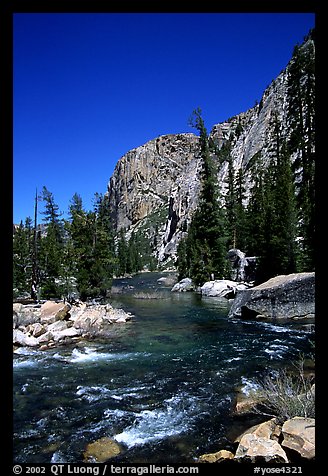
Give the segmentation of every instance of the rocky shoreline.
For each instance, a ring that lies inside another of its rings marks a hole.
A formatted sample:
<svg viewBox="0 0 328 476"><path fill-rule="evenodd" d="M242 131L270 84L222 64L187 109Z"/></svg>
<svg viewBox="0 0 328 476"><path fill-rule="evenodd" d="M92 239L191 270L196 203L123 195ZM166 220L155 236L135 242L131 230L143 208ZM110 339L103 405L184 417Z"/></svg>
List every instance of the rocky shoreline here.
<svg viewBox="0 0 328 476"><path fill-rule="evenodd" d="M13 338L14 350L21 346L33 347L42 351L60 346L96 338L111 338L116 327L132 321L133 315L121 309L116 309L109 304L88 303L77 301L73 304L60 301L48 301L41 303L13 303ZM220 449L216 452L204 454L194 459L198 463L241 462L262 463L287 463L315 461L315 419L297 415L291 418L267 417L258 418L254 426L254 395L241 395L236 389L236 401L231 409L236 420L240 419L249 424L249 428L243 430L228 439L231 443L229 449ZM219 280L206 283L200 291L203 296L230 299L234 297L229 317L238 318L289 318L309 322L314 316L314 273L303 273L274 278L257 287L225 280ZM102 438L89 444L84 455L84 461L103 462L116 457L121 451L119 445L109 438ZM178 292L195 291L191 281L186 278L171 289ZM300 296L305 297L301 302L302 306L295 304L294 287ZM311 389L314 398L314 384ZM295 309L300 312L297 317Z"/></svg>
<svg viewBox="0 0 328 476"><path fill-rule="evenodd" d="M37 303L31 304L13 303L13 341L14 349L20 346L35 347L41 350L45 350L61 345L70 344L85 339L106 337L110 337L113 332L113 326L123 324L131 321L132 314L128 313L121 309L116 309L109 304L96 304L77 301L72 305L61 301L47 301L41 304Z"/></svg>
<svg viewBox="0 0 328 476"><path fill-rule="evenodd" d="M204 454L199 457L197 462L202 463L217 463L229 461L233 462L266 463L292 463L296 461L314 461L315 457L315 418L294 417L281 423L278 418L272 418L250 428L237 437L234 442L237 446L235 452L223 449L213 453Z"/></svg>

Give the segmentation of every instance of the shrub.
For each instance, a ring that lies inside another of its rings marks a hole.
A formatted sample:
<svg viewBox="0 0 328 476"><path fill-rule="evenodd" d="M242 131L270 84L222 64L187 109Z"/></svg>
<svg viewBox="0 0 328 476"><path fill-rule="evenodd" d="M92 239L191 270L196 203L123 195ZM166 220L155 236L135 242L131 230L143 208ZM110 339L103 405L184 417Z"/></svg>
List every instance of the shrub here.
<svg viewBox="0 0 328 476"><path fill-rule="evenodd" d="M263 397L260 408L257 411L286 420L297 416L315 418L315 394L311 376L306 376L304 369L304 358L295 364L296 369L296 373L285 369L280 369L274 372L274 374L266 376L262 381L259 381L260 388L260 392Z"/></svg>

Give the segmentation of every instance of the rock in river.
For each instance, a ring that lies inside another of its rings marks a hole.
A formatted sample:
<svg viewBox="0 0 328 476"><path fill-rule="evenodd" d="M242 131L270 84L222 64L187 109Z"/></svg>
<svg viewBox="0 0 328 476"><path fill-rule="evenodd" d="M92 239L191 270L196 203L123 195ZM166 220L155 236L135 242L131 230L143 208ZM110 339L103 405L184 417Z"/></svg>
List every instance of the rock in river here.
<svg viewBox="0 0 328 476"><path fill-rule="evenodd" d="M112 439L107 437L103 437L92 443L88 444L85 451L83 455L85 462L98 463L102 463L113 457L118 455L121 451L120 446Z"/></svg>
<svg viewBox="0 0 328 476"><path fill-rule="evenodd" d="M314 318L315 308L315 272L297 273L277 276L255 287L238 292L230 310L228 317L253 318L278 318L289 319Z"/></svg>

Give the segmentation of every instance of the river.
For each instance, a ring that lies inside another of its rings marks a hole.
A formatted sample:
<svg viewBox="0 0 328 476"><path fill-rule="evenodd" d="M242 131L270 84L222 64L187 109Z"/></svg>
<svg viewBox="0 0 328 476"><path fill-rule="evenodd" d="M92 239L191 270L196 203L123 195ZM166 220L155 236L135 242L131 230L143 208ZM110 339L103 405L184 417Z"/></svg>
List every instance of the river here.
<svg viewBox="0 0 328 476"><path fill-rule="evenodd" d="M130 323L113 325L113 336L105 341L86 341L45 351L21 347L14 355L14 463L77 463L83 461L83 452L87 444L105 436L112 438L121 445L122 453L114 459L119 463L192 463L200 454L229 448L230 442L227 436L234 423L231 410L236 388L242 386L246 391L254 386L257 378L270 369L290 363L301 352L310 352L309 335L290 322L278 323L234 320L228 319L229 301L215 298L202 298L194 293L171 293L169 288L157 283L159 273L143 273L135 277L114 282L116 290L123 290L110 300L111 304L134 314Z"/></svg>

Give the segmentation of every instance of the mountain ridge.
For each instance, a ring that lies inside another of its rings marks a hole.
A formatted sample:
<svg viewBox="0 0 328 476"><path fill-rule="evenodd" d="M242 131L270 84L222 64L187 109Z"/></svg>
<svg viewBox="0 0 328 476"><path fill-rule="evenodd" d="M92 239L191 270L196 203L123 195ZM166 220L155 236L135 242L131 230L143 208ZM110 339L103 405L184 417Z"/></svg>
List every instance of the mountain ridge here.
<svg viewBox="0 0 328 476"><path fill-rule="evenodd" d="M132 232L143 230L152 245L152 253L160 263L171 262L175 263L178 243L186 233L193 213L196 207L200 186L199 174L201 167L199 137L192 133L179 133L162 135L149 141L144 144L129 151L120 158L109 181L107 193L110 213L115 231L124 230L128 239ZM220 151L228 142L235 172L243 171L246 205L252 188L254 169L259 165L264 168L269 164L274 136L273 118L281 124L282 136L288 139L290 135L290 125L288 117L288 84L289 72L293 58L264 91L261 100L251 108L213 126L209 134L210 139L218 152L212 156L218 165L218 185L223 200L227 190L228 160L219 160ZM314 42L311 36L301 46L302 50L313 48L314 53ZM147 222L154 213L161 216L150 226ZM299 150L292 152L292 161L296 161L300 154Z"/></svg>

